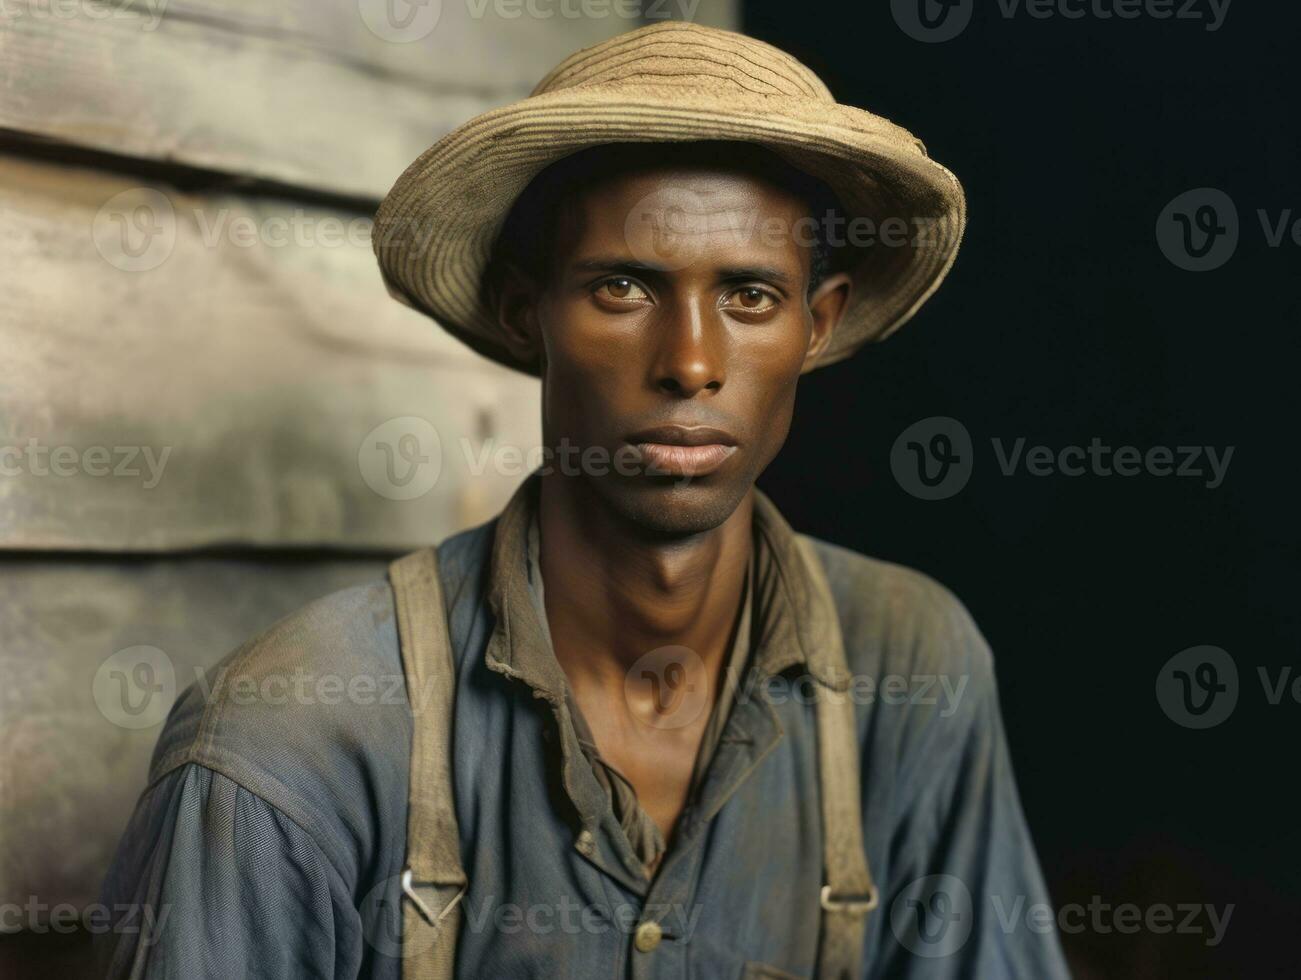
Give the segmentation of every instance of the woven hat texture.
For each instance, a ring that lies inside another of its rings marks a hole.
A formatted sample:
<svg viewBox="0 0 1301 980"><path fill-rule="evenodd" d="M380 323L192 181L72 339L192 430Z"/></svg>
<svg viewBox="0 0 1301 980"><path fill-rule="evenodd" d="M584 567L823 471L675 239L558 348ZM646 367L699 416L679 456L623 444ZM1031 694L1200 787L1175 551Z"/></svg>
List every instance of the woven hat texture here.
<svg viewBox="0 0 1301 980"><path fill-rule="evenodd" d="M735 140L765 146L797 168L822 180L836 193L848 214L878 232L876 244L853 251L851 302L817 367L841 360L868 342L884 338L904 324L937 288L955 259L966 221L965 197L956 176L928 156L923 143L902 127L862 109L837 103L825 84L801 62L773 46L738 33L672 20L630 31L570 55L539 82L530 97L473 118L439 140L408 167L379 206L373 244L389 294L428 315L479 352L516 369L536 374L538 365L518 361L501 340L495 316L484 301L481 288L492 245L514 201L540 171L561 158L598 144Z"/></svg>

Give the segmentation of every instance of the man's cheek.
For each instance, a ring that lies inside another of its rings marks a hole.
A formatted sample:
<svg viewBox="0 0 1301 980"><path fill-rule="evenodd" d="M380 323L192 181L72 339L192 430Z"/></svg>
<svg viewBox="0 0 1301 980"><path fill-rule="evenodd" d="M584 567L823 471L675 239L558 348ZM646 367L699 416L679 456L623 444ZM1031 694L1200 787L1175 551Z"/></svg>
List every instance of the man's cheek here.
<svg viewBox="0 0 1301 980"><path fill-rule="evenodd" d="M793 417L794 399L793 387L789 393L773 399L759 417L763 423L761 430L770 458L778 452L787 438Z"/></svg>

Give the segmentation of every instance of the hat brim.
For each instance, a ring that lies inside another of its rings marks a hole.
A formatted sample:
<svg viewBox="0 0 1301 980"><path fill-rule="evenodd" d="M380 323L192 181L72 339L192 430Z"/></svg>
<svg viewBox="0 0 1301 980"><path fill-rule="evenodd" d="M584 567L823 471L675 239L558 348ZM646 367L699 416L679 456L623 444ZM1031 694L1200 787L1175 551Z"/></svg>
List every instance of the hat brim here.
<svg viewBox="0 0 1301 980"><path fill-rule="evenodd" d="M519 361L501 340L495 316L483 302L481 284L493 243L514 201L540 171L553 162L591 146L609 143L731 141L763 145L827 184L873 243L853 250L851 301L817 367L845 359L866 343L885 338L909 320L936 289L954 262L966 222L965 197L956 176L928 157L921 141L886 119L844 104L769 95L719 97L699 88L676 89L674 98L647 96L645 88L597 85L543 93L478 116L440 139L407 168L384 199L376 215L373 244L387 288L396 299L427 314L479 353L524 373L537 374L538 365Z"/></svg>

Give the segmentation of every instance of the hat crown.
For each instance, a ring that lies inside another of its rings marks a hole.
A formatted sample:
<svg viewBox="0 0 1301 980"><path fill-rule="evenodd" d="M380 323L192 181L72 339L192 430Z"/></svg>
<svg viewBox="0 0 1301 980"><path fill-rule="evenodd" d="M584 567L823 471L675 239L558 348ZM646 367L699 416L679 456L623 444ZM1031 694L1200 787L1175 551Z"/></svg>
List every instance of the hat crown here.
<svg viewBox="0 0 1301 980"><path fill-rule="evenodd" d="M643 88L649 91L671 87L705 88L716 92L730 89L750 95L768 95L835 103L834 97L818 76L794 57L769 44L739 33L678 21L668 21L632 30L570 55L537 84L531 95L578 88L595 87Z"/></svg>

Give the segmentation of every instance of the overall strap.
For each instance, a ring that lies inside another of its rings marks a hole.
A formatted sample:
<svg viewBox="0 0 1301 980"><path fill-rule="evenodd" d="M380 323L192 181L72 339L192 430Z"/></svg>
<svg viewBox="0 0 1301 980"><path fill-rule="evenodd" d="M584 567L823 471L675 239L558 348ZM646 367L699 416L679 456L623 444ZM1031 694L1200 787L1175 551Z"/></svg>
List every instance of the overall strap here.
<svg viewBox="0 0 1301 980"><path fill-rule="evenodd" d="M435 551L428 547L392 562L388 572L395 598L397 624L412 725L406 854L402 880L402 980L451 980L454 974L455 952L467 879L461 864L458 825L453 803L451 742L456 675Z"/></svg>
<svg viewBox="0 0 1301 980"><path fill-rule="evenodd" d="M870 876L862 834L862 806L860 797L859 758L854 705L849 693L819 685L816 707L823 842L824 883L819 900L822 910L817 975L822 980L859 980L868 913L878 905L878 894ZM842 676L849 676L834 600L820 561L806 538L800 538L800 544L815 599L829 614L826 618L830 625L826 641Z"/></svg>

